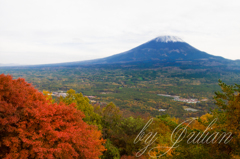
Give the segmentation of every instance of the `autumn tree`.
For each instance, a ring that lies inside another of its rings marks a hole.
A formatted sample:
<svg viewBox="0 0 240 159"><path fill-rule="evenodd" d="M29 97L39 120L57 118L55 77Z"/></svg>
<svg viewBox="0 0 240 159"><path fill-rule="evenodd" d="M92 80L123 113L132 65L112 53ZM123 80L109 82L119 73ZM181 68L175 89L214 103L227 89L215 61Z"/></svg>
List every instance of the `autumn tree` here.
<svg viewBox="0 0 240 159"><path fill-rule="evenodd" d="M43 89L43 93L46 97L48 101L49 100L51 103L55 103L55 99L52 99L52 93L48 91L44 90Z"/></svg>
<svg viewBox="0 0 240 159"><path fill-rule="evenodd" d="M53 104L40 92L24 80L20 78L15 80L9 75L0 74L0 151L0 158L10 159L19 158L81 158L85 159L94 158L99 158L99 157L105 149L103 145L104 141L101 137L101 132L94 126L90 126L81 119L84 118L84 114L80 111L76 109L74 103L67 106L63 103L57 104Z"/></svg>

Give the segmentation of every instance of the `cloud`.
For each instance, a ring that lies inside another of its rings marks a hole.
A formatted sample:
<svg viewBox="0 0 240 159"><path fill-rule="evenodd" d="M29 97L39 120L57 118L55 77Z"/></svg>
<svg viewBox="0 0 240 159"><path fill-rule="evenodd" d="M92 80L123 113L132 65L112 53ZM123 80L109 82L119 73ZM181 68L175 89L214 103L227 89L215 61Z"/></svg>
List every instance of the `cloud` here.
<svg viewBox="0 0 240 159"><path fill-rule="evenodd" d="M68 0L44 0L40 1L24 0L0 0L0 63L40 64L45 63L51 63L75 61L79 61L104 57L126 51L160 35L172 35L179 36L185 41L197 48L208 53L232 59L240 59L240 48L239 44L240 26L240 21L237 20L240 13L240 2L236 1L224 1L226 0L210 1L205 0L199 1L195 1L185 0L181 1L175 0L166 1L152 0L147 1L139 0L128 1L126 0L117 1L105 0L100 1L94 0L88 1Z"/></svg>

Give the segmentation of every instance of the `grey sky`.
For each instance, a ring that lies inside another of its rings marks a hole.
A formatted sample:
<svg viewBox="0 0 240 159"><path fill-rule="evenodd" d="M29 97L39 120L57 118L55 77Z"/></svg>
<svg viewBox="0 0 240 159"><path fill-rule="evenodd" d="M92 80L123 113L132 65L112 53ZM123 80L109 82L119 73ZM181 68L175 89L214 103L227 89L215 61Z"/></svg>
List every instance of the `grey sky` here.
<svg viewBox="0 0 240 159"><path fill-rule="evenodd" d="M227 1L223 0L203 0L199 1L193 0L143 0L122 0L118 1L112 0L0 0L0 64L12 63L25 64L37 64L79 61L104 57L126 51L161 35L172 35L177 36L198 49L214 55L222 56L229 59L240 59L240 1L236 0Z"/></svg>

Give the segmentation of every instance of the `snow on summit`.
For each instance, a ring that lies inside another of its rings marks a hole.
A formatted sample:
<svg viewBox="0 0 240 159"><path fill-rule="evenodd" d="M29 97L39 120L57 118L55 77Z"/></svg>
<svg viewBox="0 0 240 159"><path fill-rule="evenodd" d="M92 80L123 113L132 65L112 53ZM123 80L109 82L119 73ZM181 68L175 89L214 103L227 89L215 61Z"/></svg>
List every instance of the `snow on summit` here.
<svg viewBox="0 0 240 159"><path fill-rule="evenodd" d="M167 42L165 43L170 42L184 42L181 38L174 36L160 36L154 39L156 42Z"/></svg>

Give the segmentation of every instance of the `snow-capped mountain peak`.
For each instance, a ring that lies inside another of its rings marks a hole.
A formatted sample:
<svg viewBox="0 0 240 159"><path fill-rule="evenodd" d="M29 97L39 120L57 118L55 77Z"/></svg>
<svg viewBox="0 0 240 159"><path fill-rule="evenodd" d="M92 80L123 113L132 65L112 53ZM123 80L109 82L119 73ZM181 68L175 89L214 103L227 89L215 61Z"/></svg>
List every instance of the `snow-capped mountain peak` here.
<svg viewBox="0 0 240 159"><path fill-rule="evenodd" d="M165 43L172 42L184 42L181 38L174 36L160 36L154 39L156 42L167 42Z"/></svg>

